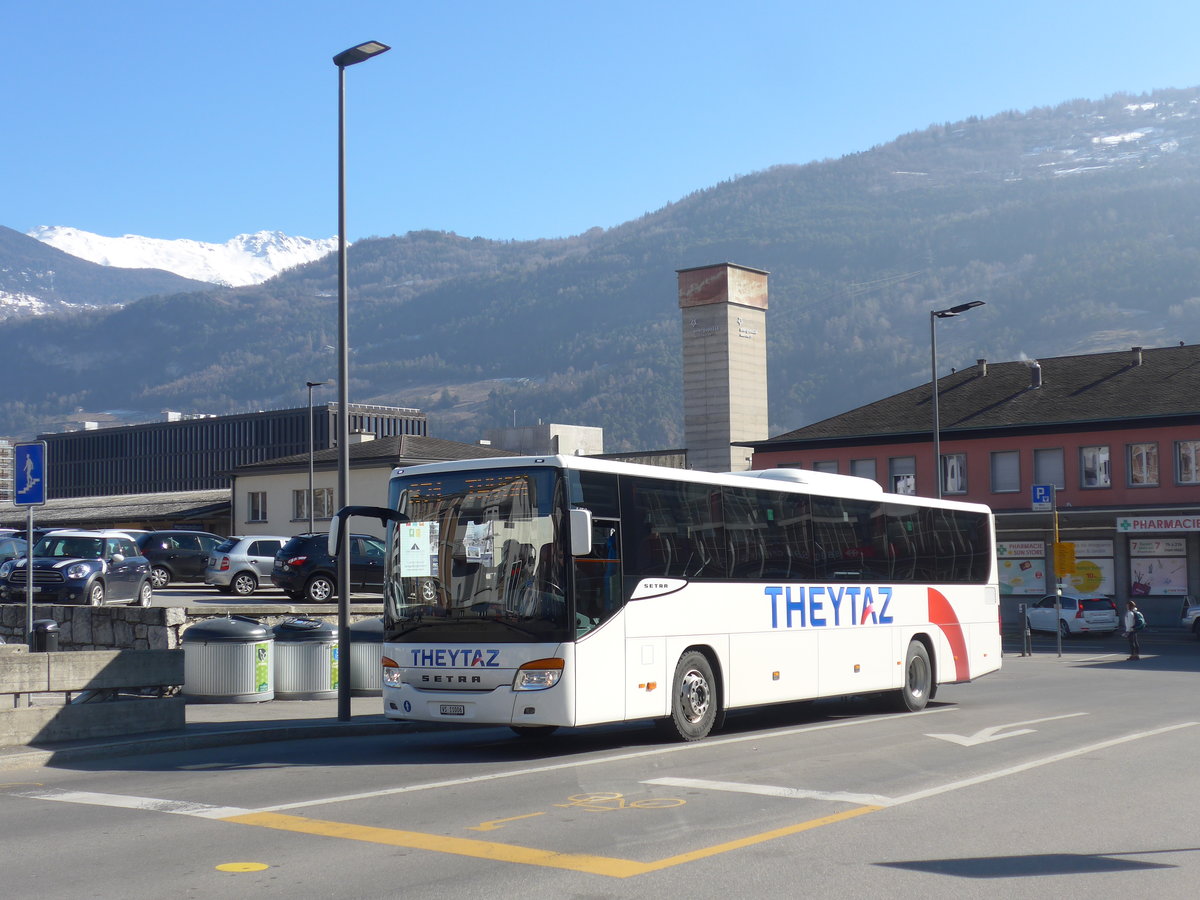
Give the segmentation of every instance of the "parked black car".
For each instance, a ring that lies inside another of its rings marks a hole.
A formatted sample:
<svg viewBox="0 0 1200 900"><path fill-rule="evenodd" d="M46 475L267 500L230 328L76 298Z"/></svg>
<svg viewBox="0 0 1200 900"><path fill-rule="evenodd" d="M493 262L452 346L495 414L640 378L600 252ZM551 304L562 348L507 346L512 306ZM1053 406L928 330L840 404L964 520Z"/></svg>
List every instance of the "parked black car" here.
<svg viewBox="0 0 1200 900"><path fill-rule="evenodd" d="M98 607L109 601L123 601L146 607L151 604L152 594L148 561L140 555L131 537L123 532L103 531L62 530L53 532L40 540L32 550L32 578L35 601L39 603L80 603ZM24 602L28 580L28 557L0 563L0 600Z"/></svg>
<svg viewBox="0 0 1200 900"><path fill-rule="evenodd" d="M150 562L151 581L154 589L162 589L173 581L203 581L209 556L224 539L220 536L206 532L185 530L160 530L137 534L135 538L142 555Z"/></svg>
<svg viewBox="0 0 1200 900"><path fill-rule="evenodd" d="M27 543L24 538L11 533L0 534L0 563L14 558L23 557L26 553L27 547Z"/></svg>
<svg viewBox="0 0 1200 900"><path fill-rule="evenodd" d="M337 592L336 582L337 570L336 560L327 552L328 533L310 533L297 536L286 543L276 556L270 580L293 600L320 603L333 602ZM385 551L383 541L370 535L352 534L349 539L351 557L350 562L351 590L382 591Z"/></svg>

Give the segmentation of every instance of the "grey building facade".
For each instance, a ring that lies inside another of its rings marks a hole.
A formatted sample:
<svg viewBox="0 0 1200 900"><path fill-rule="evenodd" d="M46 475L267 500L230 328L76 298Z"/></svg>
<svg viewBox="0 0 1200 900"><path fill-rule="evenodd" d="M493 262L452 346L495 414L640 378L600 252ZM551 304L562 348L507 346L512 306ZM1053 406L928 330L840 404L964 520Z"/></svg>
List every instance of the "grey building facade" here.
<svg viewBox="0 0 1200 900"><path fill-rule="evenodd" d="M309 452L309 409L296 408L38 435L47 445L47 486L49 499L204 490L230 487L229 472L238 466ZM427 434L426 415L417 409L361 404L349 404L349 430L383 437ZM337 430L338 404L331 403L313 406L313 445L317 451L332 447Z"/></svg>

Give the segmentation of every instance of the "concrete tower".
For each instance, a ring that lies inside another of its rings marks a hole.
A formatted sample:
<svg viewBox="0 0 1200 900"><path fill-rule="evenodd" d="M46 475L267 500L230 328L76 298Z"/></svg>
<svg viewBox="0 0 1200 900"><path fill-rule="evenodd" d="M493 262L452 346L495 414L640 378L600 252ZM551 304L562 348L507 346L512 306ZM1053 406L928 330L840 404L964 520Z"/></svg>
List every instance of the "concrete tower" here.
<svg viewBox="0 0 1200 900"><path fill-rule="evenodd" d="M743 471L749 469L752 449L730 446L733 441L763 440L768 437L768 423L765 316L768 304L767 272L727 263L677 271L679 305L682 312L683 377L685 441L691 468L708 471Z"/></svg>

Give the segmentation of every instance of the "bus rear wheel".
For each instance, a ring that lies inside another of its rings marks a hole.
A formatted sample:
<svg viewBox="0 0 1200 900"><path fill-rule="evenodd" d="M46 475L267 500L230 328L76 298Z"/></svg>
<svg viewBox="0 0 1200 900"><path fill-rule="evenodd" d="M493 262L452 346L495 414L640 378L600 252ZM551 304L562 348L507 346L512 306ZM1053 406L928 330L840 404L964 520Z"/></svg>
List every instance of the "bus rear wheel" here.
<svg viewBox="0 0 1200 900"><path fill-rule="evenodd" d="M719 705L715 680L708 658L698 651L688 651L681 656L676 668L672 686L670 717L663 724L666 731L684 741L694 741L702 739L710 733L718 719Z"/></svg>
<svg viewBox="0 0 1200 900"><path fill-rule="evenodd" d="M916 639L909 643L904 666L904 682L898 694L897 704L900 709L915 712L924 709L932 695L933 689L932 668L927 650L924 644Z"/></svg>

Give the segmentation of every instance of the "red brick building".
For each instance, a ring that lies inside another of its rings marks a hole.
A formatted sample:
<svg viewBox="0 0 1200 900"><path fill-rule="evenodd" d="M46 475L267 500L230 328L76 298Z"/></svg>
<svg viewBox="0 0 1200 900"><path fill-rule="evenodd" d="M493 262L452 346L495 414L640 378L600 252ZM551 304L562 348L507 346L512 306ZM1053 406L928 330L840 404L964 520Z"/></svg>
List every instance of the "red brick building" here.
<svg viewBox="0 0 1200 900"><path fill-rule="evenodd" d="M984 362L938 379L941 465L944 497L989 504L997 513L998 549L1005 620L1012 620L1018 601L1035 600L1058 583L1053 568L1054 513L1033 510L1033 485L1053 485L1060 540L1076 544L1077 572L1063 579L1066 588L1136 598L1154 625L1177 625L1185 596L1200 596L1200 345L1179 346L1001 363ZM935 495L931 385L927 384L782 435L753 444L753 468L796 467L869 477L893 492Z"/></svg>

